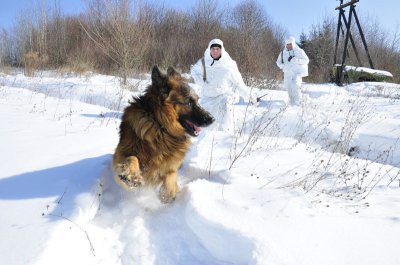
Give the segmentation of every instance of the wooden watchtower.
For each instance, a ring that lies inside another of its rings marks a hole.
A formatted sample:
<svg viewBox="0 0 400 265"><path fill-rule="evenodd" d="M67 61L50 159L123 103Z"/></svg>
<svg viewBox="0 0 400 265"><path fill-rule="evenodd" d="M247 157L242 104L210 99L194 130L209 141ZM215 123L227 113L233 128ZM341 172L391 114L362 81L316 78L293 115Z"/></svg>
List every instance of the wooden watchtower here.
<svg viewBox="0 0 400 265"><path fill-rule="evenodd" d="M351 25L353 18L355 19L359 33L369 61L370 68L374 69L373 63L370 56L365 38L355 9L355 4L361 0L351 0L347 3L343 3L343 0L340 0L340 5L334 9L339 11L338 18L335 47L334 60L333 59L336 74L335 79L336 84L341 85L343 84L344 70L346 59L349 55L347 47L350 39L353 49L358 62L360 67L362 65L353 37L351 33ZM340 35L344 36L344 44L341 62L338 63L338 57L337 59ZM345 10L348 6L350 8L347 20L346 18Z"/></svg>

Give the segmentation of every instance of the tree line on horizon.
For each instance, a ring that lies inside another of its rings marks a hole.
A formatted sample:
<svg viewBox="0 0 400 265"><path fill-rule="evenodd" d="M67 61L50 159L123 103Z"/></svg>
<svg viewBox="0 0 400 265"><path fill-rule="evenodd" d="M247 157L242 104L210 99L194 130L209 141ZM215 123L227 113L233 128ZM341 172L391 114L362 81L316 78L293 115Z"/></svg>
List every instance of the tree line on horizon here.
<svg viewBox="0 0 400 265"><path fill-rule="evenodd" d="M26 75L33 75L36 69L60 69L81 73L88 71L94 71L105 74L120 75L125 85L128 78L141 73L148 73L154 63L165 69L171 65L183 72L188 72L192 64L202 57L210 39L221 38L226 49L237 63L247 85L260 85L264 79L277 80L282 78L282 74L275 63L288 31L272 21L261 5L255 0L242 1L233 7L220 8L215 0L198 0L190 10L182 11L145 1L123 0L106 1L102 0L85 0L86 10L76 15L64 15L57 0L50 4L43 1L32 9L21 11L13 26L8 29L2 28L0 34L0 67L24 67ZM336 33L337 19L328 17L302 34L298 42L310 58L308 82L330 82ZM369 18L362 20L362 25L370 53L376 69L389 71L393 74L395 82L400 83L400 65L399 32L397 27L393 33L383 30L377 21ZM367 57L363 55L363 48L359 34L354 29L353 36L364 66L368 66ZM347 52L350 56L345 64L359 66L350 45Z"/></svg>

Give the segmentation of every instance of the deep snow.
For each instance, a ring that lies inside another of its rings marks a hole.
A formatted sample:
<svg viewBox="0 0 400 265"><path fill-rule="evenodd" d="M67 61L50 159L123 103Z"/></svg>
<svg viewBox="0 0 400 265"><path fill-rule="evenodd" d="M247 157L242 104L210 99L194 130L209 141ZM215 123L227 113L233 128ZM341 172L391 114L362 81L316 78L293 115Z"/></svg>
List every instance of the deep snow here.
<svg viewBox="0 0 400 265"><path fill-rule="evenodd" d="M400 85L385 83L357 83L343 87L327 84L303 84L303 105L299 107L287 106L287 92L272 89L256 107L242 103L234 106L237 132L231 135L221 132L204 129L194 143L181 168L179 182L182 189L174 203L165 205L158 202L156 189L144 189L130 194L113 183L110 160L117 143L121 111L134 92L122 89L117 78L92 74L81 77L44 71L38 77L28 78L19 73L0 75L0 212L0 264L225 264L319 265L323 264L400 265L398 250L400 244L400 141ZM131 79L131 86L143 90L149 81ZM255 89L255 93L260 95L267 92Z"/></svg>

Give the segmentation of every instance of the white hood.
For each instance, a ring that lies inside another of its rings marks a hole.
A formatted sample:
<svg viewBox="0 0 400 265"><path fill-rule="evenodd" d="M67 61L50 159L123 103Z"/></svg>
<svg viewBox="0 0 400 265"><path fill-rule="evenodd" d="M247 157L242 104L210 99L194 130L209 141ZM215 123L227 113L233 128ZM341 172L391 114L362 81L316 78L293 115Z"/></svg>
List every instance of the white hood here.
<svg viewBox="0 0 400 265"><path fill-rule="evenodd" d="M302 77L308 76L308 67L309 59L305 52L295 43L295 38L291 36L285 39L285 45L281 53L278 56L276 63L279 68L282 69L285 74L294 75L298 75ZM290 43L292 44L293 49L289 51L285 46ZM293 57L289 63L288 61L288 57Z"/></svg>
<svg viewBox="0 0 400 265"><path fill-rule="evenodd" d="M198 60L196 64L192 65L191 70L191 75L195 81L195 83L201 85L201 89L197 91L201 98L204 97L216 97L223 96L229 98L229 103L235 103L239 101L239 97L241 96L246 100L250 98L249 90L244 83L235 61L233 60L225 49L224 45L222 40L216 38L210 41L204 53L204 57L206 73L206 81L203 81L204 73L204 69L202 64L202 60ZM217 44L221 46L221 59L215 60L211 57L210 48L212 44Z"/></svg>
<svg viewBox="0 0 400 265"><path fill-rule="evenodd" d="M295 37L291 36L287 38L286 38L285 42L285 46L288 44L292 44L292 45L294 49L296 45L297 46L295 39Z"/></svg>
<svg viewBox="0 0 400 265"><path fill-rule="evenodd" d="M217 61L219 61L227 66L235 65L236 67L236 64L232 59L228 53L225 49L222 40L215 38L217 39L212 39L209 43L207 48L204 53L204 56L206 65L210 66L213 62L214 60L211 56L211 51L210 53L211 45L216 44L220 45L221 47L221 58Z"/></svg>
<svg viewBox="0 0 400 265"><path fill-rule="evenodd" d="M210 41L208 47L209 50L211 47L211 45L216 44L220 45L223 50L224 48L223 41L219 39L214 39Z"/></svg>

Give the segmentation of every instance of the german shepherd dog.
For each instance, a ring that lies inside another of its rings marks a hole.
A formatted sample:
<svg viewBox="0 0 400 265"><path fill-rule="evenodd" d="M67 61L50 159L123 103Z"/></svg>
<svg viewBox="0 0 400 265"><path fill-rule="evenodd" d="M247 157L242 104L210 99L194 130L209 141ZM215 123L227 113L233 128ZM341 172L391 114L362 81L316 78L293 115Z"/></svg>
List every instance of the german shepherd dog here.
<svg viewBox="0 0 400 265"><path fill-rule="evenodd" d="M200 133L201 127L205 127L214 122L214 117L198 104L198 97L181 76L174 68L169 67L166 74L160 72L159 67L153 66L151 78L152 82L141 96L133 98L129 105L124 111L120 127L120 139L113 157L114 178L119 185L131 192L140 186L145 185L161 186L159 192L159 197L162 202L168 203L174 200L179 189L177 182L177 172L191 143L190 136L195 137Z"/></svg>

